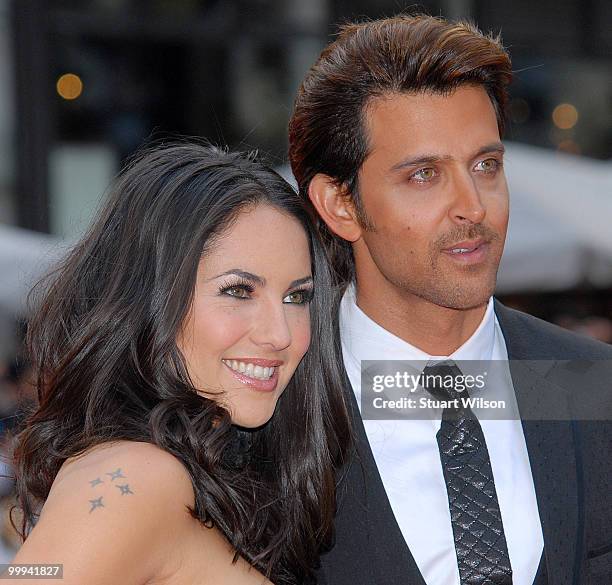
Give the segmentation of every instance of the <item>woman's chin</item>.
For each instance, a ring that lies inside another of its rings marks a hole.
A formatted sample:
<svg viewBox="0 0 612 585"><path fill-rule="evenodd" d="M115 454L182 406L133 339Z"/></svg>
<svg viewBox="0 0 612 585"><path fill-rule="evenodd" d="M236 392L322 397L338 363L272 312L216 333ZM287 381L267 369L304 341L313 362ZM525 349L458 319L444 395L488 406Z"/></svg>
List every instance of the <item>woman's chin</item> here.
<svg viewBox="0 0 612 585"><path fill-rule="evenodd" d="M237 426L247 429L256 429L268 423L272 417L274 412L273 410L269 412L253 413L248 413L232 415L232 423Z"/></svg>

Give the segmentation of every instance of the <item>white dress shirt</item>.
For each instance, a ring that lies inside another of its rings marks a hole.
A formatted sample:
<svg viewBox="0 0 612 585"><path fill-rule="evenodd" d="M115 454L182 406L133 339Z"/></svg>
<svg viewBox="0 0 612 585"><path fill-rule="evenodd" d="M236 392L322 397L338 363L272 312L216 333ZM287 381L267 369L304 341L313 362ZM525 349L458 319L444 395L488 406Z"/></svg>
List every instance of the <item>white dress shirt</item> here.
<svg viewBox="0 0 612 585"><path fill-rule="evenodd" d="M366 433L393 512L406 542L427 585L460 585L460 580L446 488L436 436L441 424L441 414L438 420L363 420ZM533 585L543 549L543 539L531 469L520 420L484 420L480 421L487 444L513 573L513 585ZM450 356L431 356L386 330L365 314L356 304L354 286L350 285L342 300L340 310L340 329L344 364L361 410L361 360L429 360L446 357L456 360L508 360L505 342L490 299L482 322L472 336ZM517 404L512 383L510 377L500 390L510 402Z"/></svg>

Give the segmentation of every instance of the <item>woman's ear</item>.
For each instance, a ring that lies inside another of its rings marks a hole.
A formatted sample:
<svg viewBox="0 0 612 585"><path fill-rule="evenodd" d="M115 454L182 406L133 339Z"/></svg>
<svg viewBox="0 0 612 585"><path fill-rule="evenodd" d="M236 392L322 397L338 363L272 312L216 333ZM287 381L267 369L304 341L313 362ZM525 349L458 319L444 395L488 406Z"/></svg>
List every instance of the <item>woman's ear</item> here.
<svg viewBox="0 0 612 585"><path fill-rule="evenodd" d="M320 216L332 232L347 241L355 243L361 236L361 229L351 198L342 187L337 185L332 178L327 175L320 173L314 176L309 185L308 195L310 200Z"/></svg>

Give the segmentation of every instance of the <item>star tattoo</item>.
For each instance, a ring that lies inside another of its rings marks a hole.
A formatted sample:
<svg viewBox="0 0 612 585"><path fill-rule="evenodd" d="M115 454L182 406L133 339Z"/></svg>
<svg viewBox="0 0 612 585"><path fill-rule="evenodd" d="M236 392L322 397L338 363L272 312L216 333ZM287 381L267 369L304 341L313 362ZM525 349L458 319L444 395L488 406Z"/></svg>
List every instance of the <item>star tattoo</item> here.
<svg viewBox="0 0 612 585"><path fill-rule="evenodd" d="M122 485L116 485L115 487L119 488L121 492L121 495L131 494L135 493L131 491L128 484L124 484Z"/></svg>
<svg viewBox="0 0 612 585"><path fill-rule="evenodd" d="M122 473L120 468L117 468L114 472L106 473L106 475L110 475L111 477L111 482L118 478L125 478L125 477Z"/></svg>
<svg viewBox="0 0 612 585"><path fill-rule="evenodd" d="M93 480L90 480L91 487L94 487L100 484L102 484L104 483L99 477Z"/></svg>
<svg viewBox="0 0 612 585"><path fill-rule="evenodd" d="M90 508L90 513L94 510L99 507L104 507L104 505L102 502L102 496L100 496L100 497L93 500L89 500L92 505L91 510Z"/></svg>

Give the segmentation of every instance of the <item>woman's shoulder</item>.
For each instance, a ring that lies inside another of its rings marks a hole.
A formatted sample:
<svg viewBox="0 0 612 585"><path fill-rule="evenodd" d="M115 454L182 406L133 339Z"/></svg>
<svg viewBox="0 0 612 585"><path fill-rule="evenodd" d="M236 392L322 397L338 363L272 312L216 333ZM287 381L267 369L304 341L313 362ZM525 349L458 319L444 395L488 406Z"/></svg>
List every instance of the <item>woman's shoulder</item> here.
<svg viewBox="0 0 612 585"><path fill-rule="evenodd" d="M152 443L136 441L121 440L97 445L80 454L65 461L57 475L52 486L50 496L55 491L64 489L67 484L85 480L91 489L100 486L116 486L129 482L128 472L134 480L145 482L145 486L156 487L160 489L146 492L150 495L163 495L163 488L171 487L176 498L179 493L186 496L189 504L193 505L193 490L189 474L181 461L174 455Z"/></svg>
<svg viewBox="0 0 612 585"><path fill-rule="evenodd" d="M194 505L194 494L190 476L183 464L177 457L154 444L143 442L122 440L114 442L97 445L80 454L65 461L55 479L43 509L61 500L66 501L78 494L86 498L90 505L89 514L103 507L110 509L111 505L127 507L126 511L131 510L131 506L141 501L151 504L168 504L156 511L158 515L175 512L177 502L183 507Z"/></svg>
<svg viewBox="0 0 612 585"><path fill-rule="evenodd" d="M189 474L178 458L155 445L141 442L118 441L96 446L64 463L56 477L37 523L18 554L15 562L57 562L64 560L64 583L79 583L144 582L152 575L158 575L166 565L166 560L193 524L188 508L194 504L194 494Z"/></svg>

